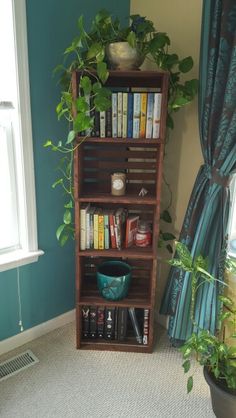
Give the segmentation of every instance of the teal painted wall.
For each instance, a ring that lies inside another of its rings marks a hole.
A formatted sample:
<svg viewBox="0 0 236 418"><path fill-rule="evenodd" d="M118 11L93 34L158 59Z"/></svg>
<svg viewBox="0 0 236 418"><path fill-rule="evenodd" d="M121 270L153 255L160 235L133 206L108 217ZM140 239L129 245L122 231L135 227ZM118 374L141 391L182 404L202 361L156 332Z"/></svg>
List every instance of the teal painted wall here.
<svg viewBox="0 0 236 418"><path fill-rule="evenodd" d="M92 0L81 1L77 0L27 0L27 15L29 58L30 81L35 171L39 246L45 253L38 262L19 268L23 324L25 330L66 312L74 308L75 293L74 288L74 246L72 242L64 248L60 248L55 237L55 231L62 219L63 205L63 198L59 190L52 190L51 185L55 180L57 175L55 169L57 159L56 155L43 148L43 143L48 139L60 139L65 132L61 123L57 122L55 108L60 96L56 82L52 77L52 71L62 60L62 53L76 34L77 19L83 13L86 25L100 8L105 8L122 19L126 19L129 14L130 0L102 0L98 1ZM18 322L17 269L13 269L0 274L0 341L20 332Z"/></svg>

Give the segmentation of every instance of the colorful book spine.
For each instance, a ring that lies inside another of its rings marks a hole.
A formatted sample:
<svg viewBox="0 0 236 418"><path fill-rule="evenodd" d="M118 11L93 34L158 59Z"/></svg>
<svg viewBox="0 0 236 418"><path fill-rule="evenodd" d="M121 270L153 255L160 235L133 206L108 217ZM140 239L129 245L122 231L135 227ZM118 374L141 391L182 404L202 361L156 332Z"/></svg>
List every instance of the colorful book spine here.
<svg viewBox="0 0 236 418"><path fill-rule="evenodd" d="M93 219L94 227L94 249L97 250L98 250L98 219L99 213L98 215L98 211L96 208L94 215L94 221Z"/></svg>
<svg viewBox="0 0 236 418"><path fill-rule="evenodd" d="M144 314L143 331L143 344L146 345L148 344L149 325L149 309L144 309Z"/></svg>
<svg viewBox="0 0 236 418"><path fill-rule="evenodd" d="M109 216L110 235L111 243L111 248L114 249L116 248L116 244L115 229L115 221L114 217L115 218L114 214L111 213Z"/></svg>
<svg viewBox="0 0 236 418"><path fill-rule="evenodd" d="M162 94L160 93L154 93L154 101L153 120L153 132L152 137L155 138L159 138L160 130L160 124L161 108Z"/></svg>
<svg viewBox="0 0 236 418"><path fill-rule="evenodd" d="M89 337L92 338L96 338L97 336L97 308L93 306L90 306L89 311Z"/></svg>
<svg viewBox="0 0 236 418"><path fill-rule="evenodd" d="M89 209L86 214L86 249L90 249L90 209Z"/></svg>
<svg viewBox="0 0 236 418"><path fill-rule="evenodd" d="M130 247L134 244L137 230L138 224L139 216L133 216L128 218L127 218L126 222L125 239L125 248L129 248Z"/></svg>
<svg viewBox="0 0 236 418"><path fill-rule="evenodd" d="M94 124L95 137L100 137L100 112L96 110L95 109Z"/></svg>
<svg viewBox="0 0 236 418"><path fill-rule="evenodd" d="M98 214L98 248L99 250L103 250L104 248L104 215L102 214Z"/></svg>
<svg viewBox="0 0 236 418"><path fill-rule="evenodd" d="M122 92L118 92L117 95L117 136L118 138L122 137L122 100L123 94Z"/></svg>
<svg viewBox="0 0 236 418"><path fill-rule="evenodd" d="M140 122L141 104L141 97L140 93L134 93L133 96L133 138L139 138L140 128Z"/></svg>
<svg viewBox="0 0 236 418"><path fill-rule="evenodd" d="M147 94L146 92L142 92L141 95L141 106L140 123L140 138L145 138L146 130L146 123L147 105Z"/></svg>
<svg viewBox="0 0 236 418"><path fill-rule="evenodd" d="M105 138L106 134L106 112L104 111L100 111L100 136L101 138Z"/></svg>
<svg viewBox="0 0 236 418"><path fill-rule="evenodd" d="M105 311L105 338L110 340L113 339L114 339L115 325L115 307L107 307Z"/></svg>
<svg viewBox="0 0 236 418"><path fill-rule="evenodd" d="M93 128L91 128L91 134L89 134L93 137L96 137L95 128L95 109L93 109L95 108L91 109L90 114L90 116L93 120Z"/></svg>
<svg viewBox="0 0 236 418"><path fill-rule="evenodd" d="M120 341L124 340L126 336L127 330L127 319L128 309L124 307L120 307L119 309L118 307L118 326L117 339Z"/></svg>
<svg viewBox="0 0 236 418"><path fill-rule="evenodd" d="M87 243L86 236L87 227L86 220L86 215L89 208L89 204L83 204L80 210L80 248L81 250L85 250L86 248L86 241Z"/></svg>
<svg viewBox="0 0 236 418"><path fill-rule="evenodd" d="M127 92L123 92L122 97L122 137L125 138L127 137L127 121L128 103L128 94Z"/></svg>
<svg viewBox="0 0 236 418"><path fill-rule="evenodd" d="M128 93L128 103L127 126L127 136L128 138L132 138L133 132L133 93Z"/></svg>
<svg viewBox="0 0 236 418"><path fill-rule="evenodd" d="M88 338L89 336L89 306L84 306L86 305L82 306L81 315L82 313L82 334L84 338Z"/></svg>
<svg viewBox="0 0 236 418"><path fill-rule="evenodd" d="M105 249L109 249L110 248L109 241L110 241L109 238L110 234L109 233L109 215L108 213L104 213L104 247Z"/></svg>
<svg viewBox="0 0 236 418"><path fill-rule="evenodd" d="M117 93L112 93L112 137L115 138L117 137Z"/></svg>
<svg viewBox="0 0 236 418"><path fill-rule="evenodd" d="M146 125L146 138L152 138L153 122L153 116L154 98L154 93L150 92L147 97L147 106Z"/></svg>

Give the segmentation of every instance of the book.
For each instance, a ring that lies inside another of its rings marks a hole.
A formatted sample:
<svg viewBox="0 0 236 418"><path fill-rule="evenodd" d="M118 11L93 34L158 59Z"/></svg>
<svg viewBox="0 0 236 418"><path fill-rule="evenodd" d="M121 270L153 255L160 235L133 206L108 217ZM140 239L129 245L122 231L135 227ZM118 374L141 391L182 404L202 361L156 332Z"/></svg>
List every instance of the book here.
<svg viewBox="0 0 236 418"><path fill-rule="evenodd" d="M89 211L90 204L84 203L86 204L82 204L80 210L80 248L81 250L85 250L86 248L86 241L87 243L86 235L87 227L86 220L86 216L88 209Z"/></svg>
<svg viewBox="0 0 236 418"><path fill-rule="evenodd" d="M94 248L93 247L93 223L91 223L91 216L93 219L93 214L95 210L95 207L89 207L86 213L86 249Z"/></svg>
<svg viewBox="0 0 236 418"><path fill-rule="evenodd" d="M82 313L82 334L84 338L88 338L89 336L89 306L84 305L83 307L82 305L81 315Z"/></svg>
<svg viewBox="0 0 236 418"><path fill-rule="evenodd" d="M105 310L105 338L108 339L114 339L115 323L115 307L107 307Z"/></svg>
<svg viewBox="0 0 236 418"><path fill-rule="evenodd" d="M133 132L133 93L128 93L128 103L127 120L127 136L128 138L132 138Z"/></svg>
<svg viewBox="0 0 236 418"><path fill-rule="evenodd" d="M147 108L146 125L146 138L152 138L153 120L153 115L154 97L154 93L150 92L149 91L147 98Z"/></svg>
<svg viewBox="0 0 236 418"><path fill-rule="evenodd" d="M111 136L112 138L112 109L110 108L107 110L106 111L105 119L106 123L106 137L110 138Z"/></svg>
<svg viewBox="0 0 236 418"><path fill-rule="evenodd" d="M162 94L160 93L154 93L154 100L153 119L153 132L152 137L155 138L159 138L160 130L160 126L161 108Z"/></svg>
<svg viewBox="0 0 236 418"><path fill-rule="evenodd" d="M140 130L140 122L141 104L141 94L139 93L133 93L133 138L139 138Z"/></svg>
<svg viewBox="0 0 236 418"><path fill-rule="evenodd" d="M104 247L105 249L109 249L110 247L110 241L109 224L109 214L112 212L107 210L108 211L104 211Z"/></svg>
<svg viewBox="0 0 236 418"><path fill-rule="evenodd" d="M100 137L100 112L97 110L95 110L94 121L94 127L95 135L93 136L97 137Z"/></svg>
<svg viewBox="0 0 236 418"><path fill-rule="evenodd" d="M89 337L92 338L96 338L97 336L97 307L91 306L90 305L89 312Z"/></svg>
<svg viewBox="0 0 236 418"><path fill-rule="evenodd" d="M128 308L129 313L130 317L133 327L136 339L136 341L140 344L142 344L143 340L142 335L140 331L139 323L138 322L135 310L135 308Z"/></svg>
<svg viewBox="0 0 236 418"><path fill-rule="evenodd" d="M104 215L101 213L99 213L98 216L98 248L99 250L103 250L104 248Z"/></svg>
<svg viewBox="0 0 236 418"><path fill-rule="evenodd" d="M122 137L125 138L127 137L127 120L128 102L128 94L127 92L123 92L122 97Z"/></svg>
<svg viewBox="0 0 236 418"><path fill-rule="evenodd" d="M110 231L111 247L113 249L117 248L116 244L115 229L115 222L114 211L111 211L113 212L109 214L109 221Z"/></svg>
<svg viewBox="0 0 236 418"><path fill-rule="evenodd" d="M98 250L98 218L100 210L99 208L96 208L94 213L93 220L94 239L94 249L97 250Z"/></svg>
<svg viewBox="0 0 236 418"><path fill-rule="evenodd" d="M88 248L93 249L94 247L94 215L96 208L97 207L91 207L89 210L89 214L90 218L89 223L90 239L90 247Z"/></svg>
<svg viewBox="0 0 236 418"><path fill-rule="evenodd" d="M101 138L105 138L106 134L106 112L104 111L100 111L100 136Z"/></svg>
<svg viewBox="0 0 236 418"><path fill-rule="evenodd" d="M147 94L146 92L142 92L141 95L141 106L140 123L140 138L145 138L146 132L146 124L147 106Z"/></svg>
<svg viewBox="0 0 236 418"><path fill-rule="evenodd" d="M125 208L121 207L116 210L114 219L115 223L114 228L115 232L116 244L116 248L121 249L124 241L125 223L127 215L127 211Z"/></svg>
<svg viewBox="0 0 236 418"><path fill-rule="evenodd" d="M98 338L104 338L104 333L105 315L105 307L103 306L98 306L97 311L97 334Z"/></svg>
<svg viewBox="0 0 236 418"><path fill-rule="evenodd" d="M118 92L117 95L117 136L118 138L122 137L122 100L123 94L122 92Z"/></svg>
<svg viewBox="0 0 236 418"><path fill-rule="evenodd" d="M119 307L118 310L118 324L117 339L120 341L124 340L126 336L127 330L127 321L128 309L125 307Z"/></svg>
<svg viewBox="0 0 236 418"><path fill-rule="evenodd" d="M113 92L115 93L112 93L112 137L115 138L117 137L117 93Z"/></svg>
<svg viewBox="0 0 236 418"><path fill-rule="evenodd" d="M125 248L127 248L133 245L135 241L135 238L138 225L139 216L131 216L126 219L126 223L125 240Z"/></svg>
<svg viewBox="0 0 236 418"><path fill-rule="evenodd" d="M143 344L146 345L148 344L149 325L149 309L144 309L144 314L143 331Z"/></svg>

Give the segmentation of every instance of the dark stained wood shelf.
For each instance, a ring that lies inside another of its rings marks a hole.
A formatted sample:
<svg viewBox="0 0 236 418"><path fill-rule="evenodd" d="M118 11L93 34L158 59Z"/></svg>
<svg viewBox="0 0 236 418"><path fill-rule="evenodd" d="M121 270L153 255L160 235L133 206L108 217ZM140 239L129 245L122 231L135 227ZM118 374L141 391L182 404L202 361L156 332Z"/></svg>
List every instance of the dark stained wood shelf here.
<svg viewBox="0 0 236 418"><path fill-rule="evenodd" d="M108 203L108 204L112 203L127 204L148 205L154 205L158 204L158 200L154 197L144 196L145 197L128 195L120 196L114 196L110 194L103 194L100 193L96 194L84 194L77 199L81 202L104 203Z"/></svg>
<svg viewBox="0 0 236 418"><path fill-rule="evenodd" d="M132 247L130 248L125 248L120 250L116 249L100 250L83 250L78 252L78 255L82 257L105 257L120 258L124 259L125 258L129 258L152 259L155 257L152 247Z"/></svg>
<svg viewBox="0 0 236 418"><path fill-rule="evenodd" d="M154 146L158 146L163 143L165 142L159 138L158 139L138 138L114 138L106 137L108 138L92 137L87 137L84 141L84 137L78 137L77 141L79 142L90 143L96 143L117 145L121 144L128 145L145 145L145 147L149 145Z"/></svg>
<svg viewBox="0 0 236 418"><path fill-rule="evenodd" d="M151 353L153 348L148 345L138 344L136 341L128 340L124 342L122 341L110 340L112 341L104 340L95 339L91 340L82 340L81 342L80 349L97 350L121 351L125 352L130 351L128 352Z"/></svg>

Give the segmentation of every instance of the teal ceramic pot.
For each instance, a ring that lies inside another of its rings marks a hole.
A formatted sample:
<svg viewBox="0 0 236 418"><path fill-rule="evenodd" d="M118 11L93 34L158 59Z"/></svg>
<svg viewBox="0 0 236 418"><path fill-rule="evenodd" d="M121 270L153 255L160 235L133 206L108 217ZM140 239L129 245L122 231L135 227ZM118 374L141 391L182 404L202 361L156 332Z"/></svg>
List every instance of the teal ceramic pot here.
<svg viewBox="0 0 236 418"><path fill-rule="evenodd" d="M119 300L125 298L128 292L131 278L131 267L127 264L121 261L115 261L107 261L98 266L97 273L97 280L98 286L100 293L105 299L110 300Z"/></svg>

